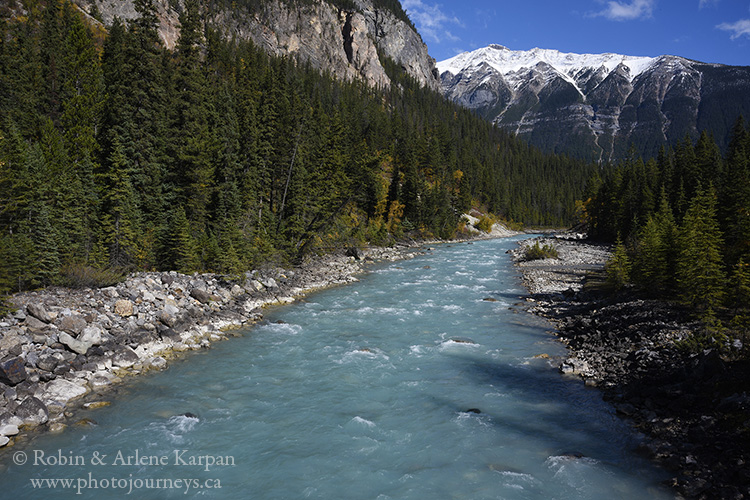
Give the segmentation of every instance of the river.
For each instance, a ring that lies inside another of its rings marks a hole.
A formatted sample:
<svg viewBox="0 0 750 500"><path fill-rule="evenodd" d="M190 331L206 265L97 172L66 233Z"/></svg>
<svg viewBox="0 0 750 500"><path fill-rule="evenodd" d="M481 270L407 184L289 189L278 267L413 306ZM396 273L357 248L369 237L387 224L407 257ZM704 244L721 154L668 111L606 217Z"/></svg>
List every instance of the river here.
<svg viewBox="0 0 750 500"><path fill-rule="evenodd" d="M410 260L374 266L358 283L314 293L297 303L268 310L265 321L214 347L173 362L166 371L142 376L123 385L110 406L80 414L96 423L72 425L59 435L46 434L1 452L0 480L4 498L98 498L355 499L593 499L671 498L658 484L668 476L635 453L639 438L602 399L600 392L559 374L553 363L566 349L550 333L550 326L520 307L520 279L506 252L516 244L513 237L468 243L436 245L433 251Z"/></svg>

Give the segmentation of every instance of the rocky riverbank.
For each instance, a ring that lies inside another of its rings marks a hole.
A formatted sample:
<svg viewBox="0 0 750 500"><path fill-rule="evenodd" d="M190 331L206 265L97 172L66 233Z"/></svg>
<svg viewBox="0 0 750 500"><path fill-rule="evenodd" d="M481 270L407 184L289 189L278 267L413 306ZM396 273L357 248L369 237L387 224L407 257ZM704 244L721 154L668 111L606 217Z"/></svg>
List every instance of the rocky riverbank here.
<svg viewBox="0 0 750 500"><path fill-rule="evenodd" d="M9 445L30 431L62 431L73 418L81 419L79 410L105 404L106 391L128 376L166 368L171 360L187 351L207 348L214 342L228 337L240 326L261 320L263 307L291 302L309 291L356 280L369 262L401 259L422 251L416 243L396 247L355 250L310 259L300 267L288 270L270 266L233 277L205 274L188 276L174 272L134 274L118 285L100 289L81 289L53 288L17 294L10 299L16 311L0 319L0 447Z"/></svg>
<svg viewBox="0 0 750 500"><path fill-rule="evenodd" d="M614 293L603 291L590 283L599 279L609 253L608 247L568 238L543 238L524 241L513 253L530 293L526 299L530 311L550 319L556 324L559 336L570 348L568 357L560 362L561 373L580 377L586 385L601 388L621 416L630 420L645 436L642 450L673 474L670 484L680 498L701 499L750 499L750 365L713 350L698 352L685 348L686 339L701 326L690 319L689 312L674 304L642 298L631 292ZM523 262L524 247L537 242L554 245L558 250L560 258Z"/></svg>

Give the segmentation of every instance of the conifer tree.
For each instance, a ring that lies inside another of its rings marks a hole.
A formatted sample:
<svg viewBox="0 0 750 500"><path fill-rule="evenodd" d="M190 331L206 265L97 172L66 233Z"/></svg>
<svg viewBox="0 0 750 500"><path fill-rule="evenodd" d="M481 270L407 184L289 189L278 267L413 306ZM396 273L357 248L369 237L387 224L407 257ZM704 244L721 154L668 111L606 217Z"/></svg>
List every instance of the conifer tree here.
<svg viewBox="0 0 750 500"><path fill-rule="evenodd" d="M692 200L681 225L678 239L677 282L682 301L711 317L720 305L724 296L726 279L723 267L722 255L720 250L723 242L716 217L716 194L714 188L705 189L700 188Z"/></svg>
<svg viewBox="0 0 750 500"><path fill-rule="evenodd" d="M614 289L619 290L629 283L630 279L631 263L626 249L621 239L618 236L612 256L605 266L607 277L607 281Z"/></svg>
<svg viewBox="0 0 750 500"><path fill-rule="evenodd" d="M138 247L139 219L135 203L136 197L130 181L131 170L128 166L120 141L115 137L112 154L108 160L108 167L101 180L103 186L102 195L102 206L101 227L102 239L108 251L108 263L113 266L127 268L138 263L139 251Z"/></svg>

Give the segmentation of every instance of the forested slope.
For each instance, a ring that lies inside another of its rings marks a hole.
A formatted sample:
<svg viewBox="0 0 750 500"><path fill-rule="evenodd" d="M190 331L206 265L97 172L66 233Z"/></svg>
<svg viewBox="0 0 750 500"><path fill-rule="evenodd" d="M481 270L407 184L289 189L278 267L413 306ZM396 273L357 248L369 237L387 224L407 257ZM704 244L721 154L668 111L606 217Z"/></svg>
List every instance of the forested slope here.
<svg viewBox="0 0 750 500"><path fill-rule="evenodd" d="M708 338L722 343L728 326L746 337L750 326L750 133L744 119L736 120L727 153L723 155L711 136L704 132L694 144L688 137L671 150L662 150L657 159L646 161L634 157L612 169L603 178L589 183L592 195L585 203L593 236L618 242L613 260L609 266L610 280L617 286L633 284L654 296L681 301L706 321Z"/></svg>
<svg viewBox="0 0 750 500"><path fill-rule="evenodd" d="M449 238L457 232L460 213L475 205L522 223L563 225L571 220L574 203L595 168L566 158L542 154L420 86L391 61L381 58L394 84L388 91L374 89L361 82L341 82L288 58L272 58L248 42L222 39L216 30L204 25L199 2L187 1L181 19L182 30L175 51L168 51L160 44L152 1L137 0L140 17L127 24L116 21L105 30L64 0L26 0L22 12L4 9L0 32L0 292L66 282L86 269L212 271L235 273L269 259L294 260L318 249L369 242L385 245L410 232Z"/></svg>

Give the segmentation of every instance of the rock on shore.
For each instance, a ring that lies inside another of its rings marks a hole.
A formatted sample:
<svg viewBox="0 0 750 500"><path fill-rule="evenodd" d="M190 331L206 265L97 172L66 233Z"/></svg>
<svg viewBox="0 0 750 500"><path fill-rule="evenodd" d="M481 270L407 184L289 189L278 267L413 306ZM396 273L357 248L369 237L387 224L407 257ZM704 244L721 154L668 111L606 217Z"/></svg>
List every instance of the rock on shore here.
<svg viewBox="0 0 750 500"><path fill-rule="evenodd" d="M588 385L601 388L620 416L628 419L647 437L642 446L644 452L675 474L670 483L680 498L701 499L735 499L750 498L750 398L744 389L750 380L750 367L746 363L730 363L714 350L698 352L680 348L680 342L688 338L700 325L678 304L642 298L630 292L604 293L584 287L588 273L602 270L608 254L608 248L573 239L545 238L540 240L527 240L513 253L523 273L523 279L531 294L527 299L530 311L550 319L556 324L558 337L569 346L569 356L559 364L561 373L579 377ZM561 258L522 262L524 247L536 242L557 246Z"/></svg>
<svg viewBox="0 0 750 500"><path fill-rule="evenodd" d="M209 274L183 275L175 272L134 274L116 286L100 289L74 289L54 288L16 294L10 299L16 311L0 319L0 447L8 445L24 429L63 429L65 420L83 396L110 387L129 375L166 368L170 359L186 351L205 348L231 334L232 330L261 318L261 309L267 305L288 303L308 291L357 280L355 275L363 271L365 262L379 260L395 260L417 251L405 246L352 251L345 254L311 258L302 266L289 270L270 267L249 272L237 278Z"/></svg>

